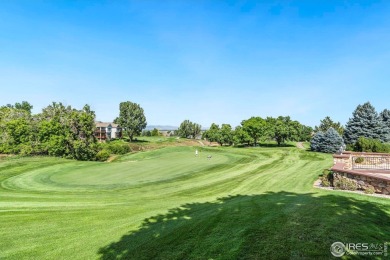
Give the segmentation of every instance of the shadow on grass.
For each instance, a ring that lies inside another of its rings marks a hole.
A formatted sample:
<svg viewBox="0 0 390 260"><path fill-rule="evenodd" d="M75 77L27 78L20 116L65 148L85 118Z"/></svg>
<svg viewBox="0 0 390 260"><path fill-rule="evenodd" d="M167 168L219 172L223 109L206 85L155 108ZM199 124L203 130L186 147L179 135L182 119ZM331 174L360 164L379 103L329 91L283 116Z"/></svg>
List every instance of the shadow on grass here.
<svg viewBox="0 0 390 260"><path fill-rule="evenodd" d="M296 146L292 144L282 143L279 145L276 143L263 143L259 144L259 147L273 147L277 148L282 147L296 147Z"/></svg>
<svg viewBox="0 0 390 260"><path fill-rule="evenodd" d="M131 142L128 143L150 143L150 141L149 140L139 139L136 138Z"/></svg>
<svg viewBox="0 0 390 260"><path fill-rule="evenodd" d="M352 243L383 243L390 240L390 218L385 209L390 203L378 204L336 195L330 195L315 197L311 194L300 194L285 192L279 192L260 195L246 196L240 195L222 198L214 202L186 204L171 210L166 214L145 219L139 230L124 235L120 240L100 249L99 253L102 259L265 259L314 258L331 258L330 247L332 243L338 241Z"/></svg>
<svg viewBox="0 0 390 260"><path fill-rule="evenodd" d="M286 144L286 143L278 145L277 143L261 143L259 144L256 145L258 146L248 145L241 144L233 146L236 148L247 148L264 147L274 148L289 147L297 147L294 145L290 144Z"/></svg>

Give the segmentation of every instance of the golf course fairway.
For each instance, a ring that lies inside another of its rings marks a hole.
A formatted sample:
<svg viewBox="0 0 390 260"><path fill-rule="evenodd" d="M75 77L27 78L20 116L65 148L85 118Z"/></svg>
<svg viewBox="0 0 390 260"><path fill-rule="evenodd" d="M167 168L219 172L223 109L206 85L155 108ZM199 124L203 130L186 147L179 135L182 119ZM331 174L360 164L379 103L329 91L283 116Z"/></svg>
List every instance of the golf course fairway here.
<svg viewBox="0 0 390 260"><path fill-rule="evenodd" d="M352 243L384 243L390 241L390 199L337 191L330 191L313 188L313 183L324 170L332 165L331 155L310 152L294 147L221 148L213 147L183 147L165 147L157 150L125 155L110 163L84 162L48 157L7 158L0 160L0 259L262 259L331 258L330 245L338 241ZM195 149L199 149L199 155L195 157Z"/></svg>

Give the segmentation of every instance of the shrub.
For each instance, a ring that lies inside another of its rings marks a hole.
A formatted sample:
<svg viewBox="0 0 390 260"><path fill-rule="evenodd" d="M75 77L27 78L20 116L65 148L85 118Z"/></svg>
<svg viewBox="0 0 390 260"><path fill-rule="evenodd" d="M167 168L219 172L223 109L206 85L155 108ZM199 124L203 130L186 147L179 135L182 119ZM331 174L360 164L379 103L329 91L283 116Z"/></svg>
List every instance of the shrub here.
<svg viewBox="0 0 390 260"><path fill-rule="evenodd" d="M124 154L131 152L131 147L126 143L109 143L104 146L106 150L107 150L113 154L121 155Z"/></svg>
<svg viewBox="0 0 390 260"><path fill-rule="evenodd" d="M347 144L346 146L346 150L349 151L354 151L354 145L350 144Z"/></svg>
<svg viewBox="0 0 390 260"><path fill-rule="evenodd" d="M321 181L321 185L325 187L331 187L333 184L333 173L329 170L325 169L323 172L323 173L320 178Z"/></svg>
<svg viewBox="0 0 390 260"><path fill-rule="evenodd" d="M34 152L32 147L30 146L32 145L28 145L23 144L19 145L20 153L20 155L25 156L33 154L33 152Z"/></svg>
<svg viewBox="0 0 390 260"><path fill-rule="evenodd" d="M107 160L110 156L110 152L107 150L103 150L99 151L96 155L96 160L99 161L107 161Z"/></svg>
<svg viewBox="0 0 390 260"><path fill-rule="evenodd" d="M74 158L78 160L82 160L85 161L90 160L94 160L96 157L97 152L97 148L96 145L92 144L89 144L89 145L84 142L80 140L77 140L73 142L74 151L71 158Z"/></svg>
<svg viewBox="0 0 390 260"><path fill-rule="evenodd" d="M362 163L364 162L364 158L363 157L359 157L355 159L355 163L359 163L357 164Z"/></svg>
<svg viewBox="0 0 390 260"><path fill-rule="evenodd" d="M371 185L369 185L365 188L364 193L368 194L372 194L375 193L375 188Z"/></svg>
<svg viewBox="0 0 390 260"><path fill-rule="evenodd" d="M379 139L375 139L363 137L359 137L357 141L355 143L353 147L353 150L359 152L373 152L386 153L390 152L390 150L389 145L382 143Z"/></svg>
<svg viewBox="0 0 390 260"><path fill-rule="evenodd" d="M343 178L343 177L334 181L334 187L335 189L348 190L354 191L358 189L356 181L347 178Z"/></svg>

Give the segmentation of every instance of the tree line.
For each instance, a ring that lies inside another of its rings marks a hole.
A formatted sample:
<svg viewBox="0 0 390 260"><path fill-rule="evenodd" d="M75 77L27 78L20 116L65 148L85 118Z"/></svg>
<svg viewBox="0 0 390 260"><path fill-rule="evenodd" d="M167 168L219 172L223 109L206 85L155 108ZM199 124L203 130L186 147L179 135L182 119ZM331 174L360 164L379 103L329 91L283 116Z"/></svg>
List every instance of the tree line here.
<svg viewBox="0 0 390 260"><path fill-rule="evenodd" d="M95 112L91 110L90 106L86 105L81 109L77 109L55 102L44 108L37 114L32 114L32 110L33 106L24 100L22 103L10 104L0 107L0 153L9 154L32 155L46 155L81 160L106 160L112 154L122 154L130 151L131 149L128 144L118 144L98 143L95 137L96 126L95 119ZM125 135L133 142L134 136L140 135L142 130L146 127L146 120L143 109L138 104L127 101L119 104L119 115L113 122L120 124Z"/></svg>
<svg viewBox="0 0 390 260"><path fill-rule="evenodd" d="M182 137L189 138L201 137L211 142L216 142L221 145L252 145L256 146L259 142L264 141L272 140L276 141L279 146L288 141L309 141L313 130L311 127L302 124L297 121L293 120L288 116L284 117L280 116L276 118L268 117L264 119L260 117L252 117L241 122L241 124L233 129L230 124L222 124L219 126L218 124L212 123L208 130L204 131L201 136L201 126L188 120L183 121L177 131L178 135Z"/></svg>
<svg viewBox="0 0 390 260"><path fill-rule="evenodd" d="M358 106L344 128L339 122L334 122L329 116L322 120L319 126L312 128L292 119L288 116L270 117L252 117L242 121L240 125L234 128L229 124L219 124L212 123L208 130L202 132L202 126L189 120L184 120L174 134L184 138L203 138L221 145L256 145L260 142L272 140L276 141L279 146L288 141L311 141L311 150L321 152L333 153L346 148L355 151L389 152L390 130L390 111L386 109L378 114L373 106L368 102ZM32 114L32 105L24 101L20 103L10 104L0 107L0 153L28 155L48 155L80 160L93 160L101 158L107 158L111 152L128 151L128 147L105 146L97 143L94 133L96 129L95 122L95 113L87 104L81 109L77 109L54 102L37 114ZM119 104L119 116L113 121L121 125L124 134L132 141L141 134L147 123L144 111L139 104L128 101ZM143 132L147 135L157 136L159 130L155 129L149 133Z"/></svg>
<svg viewBox="0 0 390 260"><path fill-rule="evenodd" d="M7 153L27 155L49 155L81 160L90 160L94 158L97 152L96 140L94 136L95 126L95 113L91 110L89 105L86 105L80 110L54 102L50 105L44 108L41 113L33 115L31 111L33 106L25 101L24 102L0 107L0 153Z"/></svg>

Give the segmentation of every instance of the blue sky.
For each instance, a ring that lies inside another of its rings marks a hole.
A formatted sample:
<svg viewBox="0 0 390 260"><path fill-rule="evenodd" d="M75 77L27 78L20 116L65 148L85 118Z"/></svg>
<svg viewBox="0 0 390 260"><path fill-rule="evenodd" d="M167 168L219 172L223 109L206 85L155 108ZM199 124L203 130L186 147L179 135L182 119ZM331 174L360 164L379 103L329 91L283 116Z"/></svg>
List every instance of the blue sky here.
<svg viewBox="0 0 390 260"><path fill-rule="evenodd" d="M55 100L80 109L86 102L95 110L98 120L111 121L118 115L119 102L128 100L138 103L144 108L148 124L179 125L185 118L208 127L212 122L236 124L252 116L270 116L289 115L294 119L311 126L317 125L322 118L330 116L344 125L357 105L369 101L380 111L390 107L390 1L194 1L36 1L16 1L7 0L0 3L0 105L26 100L34 105L35 113Z"/></svg>

